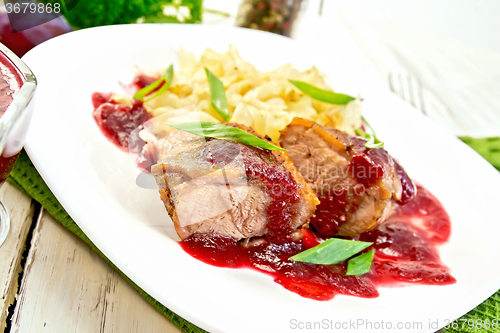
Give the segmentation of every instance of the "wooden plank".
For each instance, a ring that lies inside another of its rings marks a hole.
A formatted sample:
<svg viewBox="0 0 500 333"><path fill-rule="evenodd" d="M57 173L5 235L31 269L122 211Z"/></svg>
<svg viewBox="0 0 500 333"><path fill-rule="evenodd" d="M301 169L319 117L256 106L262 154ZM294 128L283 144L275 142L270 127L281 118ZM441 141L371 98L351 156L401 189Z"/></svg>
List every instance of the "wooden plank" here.
<svg viewBox="0 0 500 333"><path fill-rule="evenodd" d="M0 331L3 331L6 325L6 321L10 305L14 303L15 296L18 289L18 276L22 269L21 264L22 255L25 249L26 240L33 218L35 202L32 199L18 190L9 183L5 183L0 190L0 199L4 204L9 212L11 222L11 228L6 240L0 249Z"/></svg>
<svg viewBox="0 0 500 333"><path fill-rule="evenodd" d="M32 245L27 260L24 274L12 322L11 332L64 332L83 332L180 332L180 330L142 298L113 268L106 263L87 245L57 222L48 213L44 212L33 232Z"/></svg>

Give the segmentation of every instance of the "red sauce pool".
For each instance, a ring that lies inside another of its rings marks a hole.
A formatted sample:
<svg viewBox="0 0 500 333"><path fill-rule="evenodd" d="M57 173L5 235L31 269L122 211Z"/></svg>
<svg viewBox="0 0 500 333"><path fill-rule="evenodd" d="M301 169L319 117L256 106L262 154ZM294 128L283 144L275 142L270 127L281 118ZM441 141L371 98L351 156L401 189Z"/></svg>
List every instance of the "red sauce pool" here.
<svg viewBox="0 0 500 333"><path fill-rule="evenodd" d="M290 257L319 243L320 239L310 230L306 230L301 241L286 241L277 243L267 242L251 248L244 248L235 240L218 236L195 235L179 243L183 249L192 256L205 263L219 267L240 268L251 268L273 277L274 281L287 289L304 297L319 300L329 300L338 294L342 294L368 298L378 297L377 286L398 286L404 283L412 283L436 285L445 285L457 282L449 273L448 268L441 263L436 247L447 240L450 234L450 219L443 207L433 195L422 187L418 186L417 194L411 202L404 206L400 206L385 224L374 230L361 235L360 240L374 242L366 251L375 248L375 256L370 272L361 276L345 276L346 264L328 265L318 265L291 261Z"/></svg>
<svg viewBox="0 0 500 333"><path fill-rule="evenodd" d="M133 99L131 106L116 103L112 98L113 93L108 93L94 92L91 98L94 109L93 114L94 119L103 134L112 142L124 151L138 153L137 160L138 166L146 172L150 172L150 166L155 163L155 158L142 149L145 144L143 140L134 133L134 130L152 117L143 106L143 101ZM155 81L158 77L152 77L142 74L136 76L131 84L124 88L134 93Z"/></svg>
<svg viewBox="0 0 500 333"><path fill-rule="evenodd" d="M94 107L93 116L102 133L112 142L125 151L140 152L144 143L138 136L133 136L133 131L138 127L151 118L150 114L144 109L142 101L134 100L131 106L116 103L111 99L112 93L94 93L92 96L92 102Z"/></svg>

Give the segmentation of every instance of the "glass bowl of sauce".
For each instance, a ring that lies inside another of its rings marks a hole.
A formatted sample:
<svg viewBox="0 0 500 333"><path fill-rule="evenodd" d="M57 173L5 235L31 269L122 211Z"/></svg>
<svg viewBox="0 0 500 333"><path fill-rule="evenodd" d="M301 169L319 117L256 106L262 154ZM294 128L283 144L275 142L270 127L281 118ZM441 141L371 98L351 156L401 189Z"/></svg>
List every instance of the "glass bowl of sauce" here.
<svg viewBox="0 0 500 333"><path fill-rule="evenodd" d="M29 126L33 107L33 100L36 88L36 79L31 71L22 60L0 42L0 187L5 182L17 159L24 144ZM2 245L8 234L10 223L8 213L4 206L0 201L0 246Z"/></svg>

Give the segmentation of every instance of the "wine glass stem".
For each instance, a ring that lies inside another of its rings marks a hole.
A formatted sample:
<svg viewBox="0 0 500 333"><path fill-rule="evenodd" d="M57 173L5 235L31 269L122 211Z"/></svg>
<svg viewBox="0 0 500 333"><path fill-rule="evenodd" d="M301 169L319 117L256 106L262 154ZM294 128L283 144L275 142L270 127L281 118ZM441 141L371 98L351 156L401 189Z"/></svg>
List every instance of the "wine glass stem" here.
<svg viewBox="0 0 500 333"><path fill-rule="evenodd" d="M0 248L7 236L10 228L10 220L8 212L2 202L0 200Z"/></svg>

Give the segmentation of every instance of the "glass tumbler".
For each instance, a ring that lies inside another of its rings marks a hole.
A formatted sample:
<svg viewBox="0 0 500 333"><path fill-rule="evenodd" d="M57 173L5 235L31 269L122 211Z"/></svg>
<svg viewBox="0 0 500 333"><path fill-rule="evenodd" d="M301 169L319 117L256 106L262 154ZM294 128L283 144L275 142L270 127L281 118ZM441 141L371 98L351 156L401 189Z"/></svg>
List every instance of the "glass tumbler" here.
<svg viewBox="0 0 500 333"><path fill-rule="evenodd" d="M22 60L0 42L0 151L0 187L3 185L14 165L24 144L32 115L34 93L36 89L36 79L31 71ZM10 222L8 212L0 200L0 247L6 238L10 228Z"/></svg>

